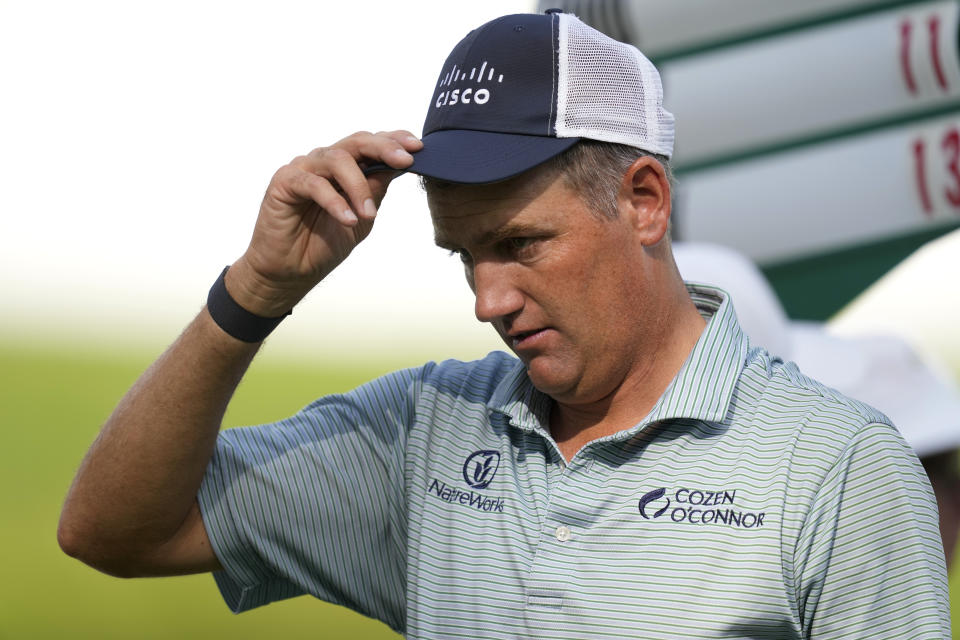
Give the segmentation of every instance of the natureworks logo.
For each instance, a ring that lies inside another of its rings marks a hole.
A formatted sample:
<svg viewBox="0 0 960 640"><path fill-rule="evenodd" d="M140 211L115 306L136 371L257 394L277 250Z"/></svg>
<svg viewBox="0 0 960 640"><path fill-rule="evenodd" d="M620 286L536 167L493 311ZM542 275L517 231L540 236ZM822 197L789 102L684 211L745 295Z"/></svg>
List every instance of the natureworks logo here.
<svg viewBox="0 0 960 640"><path fill-rule="evenodd" d="M638 510L643 519L652 520L667 516L672 522L697 525L724 525L737 528L758 528L763 526L766 513L762 512L740 510L736 506L737 490L713 490L681 488L675 490L664 487L647 492L638 500Z"/></svg>
<svg viewBox="0 0 960 640"><path fill-rule="evenodd" d="M500 458L499 452L494 450L481 450L475 452L468 456L463 466L462 473L464 479L469 487L480 490L487 488L492 481L498 469Z"/></svg>
<svg viewBox="0 0 960 640"><path fill-rule="evenodd" d="M503 82L503 74L497 73L492 65L488 67L488 62L484 60L479 67L473 66L469 73L455 65L451 70L440 79L435 104L436 108L461 104L486 104L491 96L490 88L482 85ZM467 86L456 86L462 84Z"/></svg>
<svg viewBox="0 0 960 640"><path fill-rule="evenodd" d="M468 506L479 511L488 512L493 511L503 513L505 502L503 497L489 497L477 491L487 489L493 480L499 467L500 453L495 450L479 450L470 454L466 459L461 470L462 476L468 487L476 490L466 491L433 478L428 485L428 492L448 503Z"/></svg>

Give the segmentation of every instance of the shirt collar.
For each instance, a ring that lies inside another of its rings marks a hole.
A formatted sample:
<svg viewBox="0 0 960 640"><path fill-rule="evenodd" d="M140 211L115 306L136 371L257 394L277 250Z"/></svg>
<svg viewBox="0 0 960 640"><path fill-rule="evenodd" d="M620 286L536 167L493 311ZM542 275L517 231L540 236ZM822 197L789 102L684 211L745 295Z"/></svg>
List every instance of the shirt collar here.
<svg viewBox="0 0 960 640"><path fill-rule="evenodd" d="M732 303L727 293L714 287L686 282L687 289L698 310L708 323L687 359L651 411L631 432L653 422L677 418L687 418L720 423L726 415L736 383L744 366L749 347L748 340L739 325ZM489 409L509 416L511 424L522 429L545 433L552 400L533 386L522 362L518 361L515 366L498 384L487 405Z"/></svg>

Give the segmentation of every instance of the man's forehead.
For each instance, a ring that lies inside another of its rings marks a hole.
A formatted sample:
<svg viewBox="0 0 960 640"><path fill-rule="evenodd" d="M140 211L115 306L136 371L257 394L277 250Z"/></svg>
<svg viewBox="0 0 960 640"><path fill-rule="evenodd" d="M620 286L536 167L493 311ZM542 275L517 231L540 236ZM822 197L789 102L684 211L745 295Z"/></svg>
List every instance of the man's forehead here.
<svg viewBox="0 0 960 640"><path fill-rule="evenodd" d="M435 242L438 246L451 248L461 245L469 239L488 235L494 232L510 219L496 213L501 209L478 207L479 202L474 201L469 207L445 206L438 206L434 204L430 207L433 225Z"/></svg>
<svg viewBox="0 0 960 640"><path fill-rule="evenodd" d="M538 207L532 198L476 198L475 199L435 201L430 206L436 244L443 247L459 247L465 244L488 244L504 237L532 229L538 222L542 224L547 214L544 207Z"/></svg>
<svg viewBox="0 0 960 640"><path fill-rule="evenodd" d="M558 197L553 187L559 176L532 171L516 178L496 183L477 185L445 184L426 188L428 203L438 245L449 236L460 235L465 232L476 234L488 233L544 208L542 204L545 199ZM576 198L570 191L567 196Z"/></svg>

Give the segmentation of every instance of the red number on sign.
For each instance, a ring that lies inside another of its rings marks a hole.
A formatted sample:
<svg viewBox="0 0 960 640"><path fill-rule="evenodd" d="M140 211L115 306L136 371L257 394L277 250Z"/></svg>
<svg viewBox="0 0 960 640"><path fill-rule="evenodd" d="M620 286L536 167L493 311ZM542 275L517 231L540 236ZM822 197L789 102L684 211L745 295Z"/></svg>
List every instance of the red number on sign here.
<svg viewBox="0 0 960 640"><path fill-rule="evenodd" d="M960 132L956 129L951 129L944 137L941 142L942 149L948 153L948 167L950 177L953 183L946 188L944 192L949 203L954 207L960 207Z"/></svg>
<svg viewBox="0 0 960 640"><path fill-rule="evenodd" d="M928 26L930 38L930 48L931 58L935 74L939 85L943 90L947 90L947 82L941 64L939 50L939 36L940 16L934 15L928 19Z"/></svg>
<svg viewBox="0 0 960 640"><path fill-rule="evenodd" d="M913 24L909 18L904 18L900 23L899 27L900 49L899 53L901 69L906 86L909 92L914 95L919 93L910 58ZM929 40L930 63L938 85L942 90L947 91L948 87L946 75L942 66L940 52L940 34L941 18L937 13L928 17L927 22L927 29Z"/></svg>
<svg viewBox="0 0 960 640"><path fill-rule="evenodd" d="M947 203L954 209L960 210L960 129L953 127L945 132L940 141L940 146L945 155L948 183L943 190L943 194ZM916 139L913 143L914 166L917 188L923 212L932 218L934 211L928 185L928 178L926 170L926 147L924 139Z"/></svg>
<svg viewBox="0 0 960 640"><path fill-rule="evenodd" d="M906 85L911 94L917 94L917 89L910 63L910 38L912 30L912 25L910 21L906 19L900 23L900 61L902 71Z"/></svg>
<svg viewBox="0 0 960 640"><path fill-rule="evenodd" d="M915 165L915 176L923 210L928 215L932 214L933 209L930 199L925 172L925 155L924 151L925 147L923 140L919 139L914 142L913 146Z"/></svg>

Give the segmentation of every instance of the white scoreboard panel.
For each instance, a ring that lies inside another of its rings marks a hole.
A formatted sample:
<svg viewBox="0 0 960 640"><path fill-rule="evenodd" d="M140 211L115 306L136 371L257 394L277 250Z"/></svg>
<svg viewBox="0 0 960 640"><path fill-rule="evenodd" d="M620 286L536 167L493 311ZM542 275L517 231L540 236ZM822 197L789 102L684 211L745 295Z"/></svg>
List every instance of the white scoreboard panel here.
<svg viewBox="0 0 960 640"><path fill-rule="evenodd" d="M634 0L620 3L623 8L621 18L629 25L631 38L641 45L645 54L652 58L662 58L706 46L727 42L759 33L765 33L792 26L874 7L883 3L876 0L804 0L800 1L776 0Z"/></svg>
<svg viewBox="0 0 960 640"><path fill-rule="evenodd" d="M678 169L712 161L722 161L734 155L770 149L782 144L846 133L851 129L880 126L913 114L956 105L960 100L960 59L957 34L960 5L953 0L904 7L722 49L711 54L670 60L661 65L666 107L676 115L677 131L675 158Z"/></svg>
<svg viewBox="0 0 960 640"><path fill-rule="evenodd" d="M688 55L692 52L807 24L873 10L878 7L902 4L902 0L805 0L793 2L786 0L539 0L539 11L552 7L560 7L615 38L635 44L649 57L660 61L673 56Z"/></svg>
<svg viewBox="0 0 960 640"><path fill-rule="evenodd" d="M938 227L950 228L960 223L960 113L858 135L852 138L824 142L691 172L680 177L674 225L677 237L715 242L737 248L762 264L784 261Z"/></svg>

